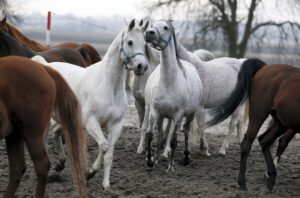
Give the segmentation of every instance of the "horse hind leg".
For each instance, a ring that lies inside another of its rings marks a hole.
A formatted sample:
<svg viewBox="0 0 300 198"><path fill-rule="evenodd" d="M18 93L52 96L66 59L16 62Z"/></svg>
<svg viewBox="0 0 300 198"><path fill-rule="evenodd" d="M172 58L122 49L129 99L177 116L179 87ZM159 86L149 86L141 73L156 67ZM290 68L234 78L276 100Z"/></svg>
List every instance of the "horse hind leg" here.
<svg viewBox="0 0 300 198"><path fill-rule="evenodd" d="M266 184L267 188L271 191L273 188L274 187L276 178L277 172L275 165L272 159L272 154L271 156L270 148L274 141L286 131L286 128L281 125L278 121L273 121L273 123L271 127L264 133L258 138L259 142L261 146L266 163L267 167L268 175L270 177L267 177Z"/></svg>
<svg viewBox="0 0 300 198"><path fill-rule="evenodd" d="M206 139L206 135L203 127L205 123L205 109L202 107L198 109L196 113L196 119L198 126L198 132L200 140L200 150L203 150L204 155L208 156L212 156L211 155L209 152L209 147Z"/></svg>
<svg viewBox="0 0 300 198"><path fill-rule="evenodd" d="M235 128L236 125L237 127L239 113L239 109L237 109L231 116L231 120L229 124L229 129L227 135L219 152L222 155L226 155L226 151L229 146L229 142L233 132ZM238 137L239 135L239 130L238 132Z"/></svg>
<svg viewBox="0 0 300 198"><path fill-rule="evenodd" d="M17 188L18 187L22 177L25 172L26 168L24 154L24 142L21 136L13 133L6 137L6 143L8 156L9 164L9 182L3 197L6 198L10 198L15 197L15 193Z"/></svg>
<svg viewBox="0 0 300 198"><path fill-rule="evenodd" d="M40 136L31 137L27 134L36 133L31 130L29 131L23 130L23 134L28 150L29 153L33 162L35 170L37 177L37 183L36 188L35 197L45 197L45 193L46 187L48 180L48 174L50 167L50 163L45 146L43 135L43 133L42 133L45 130L40 130L42 131Z"/></svg>
<svg viewBox="0 0 300 198"><path fill-rule="evenodd" d="M274 160L275 167L277 167L278 164L281 158L282 153L284 152L289 143L292 139L297 133L297 132L291 129L290 129L286 131L283 136L280 137L278 146L275 159Z"/></svg>

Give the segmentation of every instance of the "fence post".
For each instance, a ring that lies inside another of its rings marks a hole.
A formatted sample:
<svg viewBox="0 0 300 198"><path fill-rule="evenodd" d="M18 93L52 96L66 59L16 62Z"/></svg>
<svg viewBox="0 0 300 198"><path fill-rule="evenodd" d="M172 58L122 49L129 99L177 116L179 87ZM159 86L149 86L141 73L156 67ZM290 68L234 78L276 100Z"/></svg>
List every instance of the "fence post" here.
<svg viewBox="0 0 300 198"><path fill-rule="evenodd" d="M49 11L48 10L47 23L46 38L46 45L49 45L50 43L50 36L51 22L51 12Z"/></svg>

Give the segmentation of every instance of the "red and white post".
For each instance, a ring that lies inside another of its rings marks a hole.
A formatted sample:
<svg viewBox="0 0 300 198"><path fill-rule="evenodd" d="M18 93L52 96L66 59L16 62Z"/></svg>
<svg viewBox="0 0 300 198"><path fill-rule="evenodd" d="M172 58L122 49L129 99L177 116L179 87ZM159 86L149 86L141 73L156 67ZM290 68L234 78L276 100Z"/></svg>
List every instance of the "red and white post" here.
<svg viewBox="0 0 300 198"><path fill-rule="evenodd" d="M51 22L51 12L49 11L48 10L47 23L46 38L46 45L50 45L50 36Z"/></svg>

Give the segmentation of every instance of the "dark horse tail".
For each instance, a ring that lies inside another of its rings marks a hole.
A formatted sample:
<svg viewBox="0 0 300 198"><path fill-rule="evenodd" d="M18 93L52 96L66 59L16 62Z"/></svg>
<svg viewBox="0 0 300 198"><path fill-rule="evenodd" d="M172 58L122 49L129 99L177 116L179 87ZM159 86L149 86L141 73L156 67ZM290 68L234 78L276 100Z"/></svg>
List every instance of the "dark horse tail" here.
<svg viewBox="0 0 300 198"><path fill-rule="evenodd" d="M251 90L251 86L252 80L257 71L259 71L266 63L258 59L252 58L254 59L249 59L243 62L243 63L239 72L238 77L238 81L235 89L228 99L219 107L209 110L209 114L213 117L206 123L206 128L217 124L221 122L231 115L235 110L250 94Z"/></svg>
<svg viewBox="0 0 300 198"><path fill-rule="evenodd" d="M63 128L64 134L65 139L67 144L68 154L70 158L71 163L71 167L73 179L78 188L79 193L81 198L87 198L86 182L86 178L84 172L87 167L87 144L85 134L82 123L81 118L81 112L80 105L75 95L62 76L56 71L49 67L45 67L48 72L55 82L56 84L56 95L55 110L55 114L58 118Z"/></svg>

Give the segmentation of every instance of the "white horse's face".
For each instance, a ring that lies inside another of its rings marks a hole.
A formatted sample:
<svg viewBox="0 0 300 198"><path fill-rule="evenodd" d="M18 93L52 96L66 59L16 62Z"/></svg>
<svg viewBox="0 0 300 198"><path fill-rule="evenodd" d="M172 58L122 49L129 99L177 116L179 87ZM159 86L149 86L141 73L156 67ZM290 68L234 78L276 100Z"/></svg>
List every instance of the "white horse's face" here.
<svg viewBox="0 0 300 198"><path fill-rule="evenodd" d="M134 70L135 75L141 75L147 70L148 66L147 62L144 55L145 54L145 50L144 50L146 42L144 40L143 32L140 27L137 26L137 24L135 28L135 24L134 20L132 20L129 25L127 30L124 31L122 37L122 41L120 47L120 57L123 62L127 67L129 69Z"/></svg>
<svg viewBox="0 0 300 198"><path fill-rule="evenodd" d="M155 21L151 26L146 32L145 37L146 42L150 43L153 47L161 50L166 48L171 40L172 38L173 31L173 27L171 27L171 23L169 23L166 21Z"/></svg>

